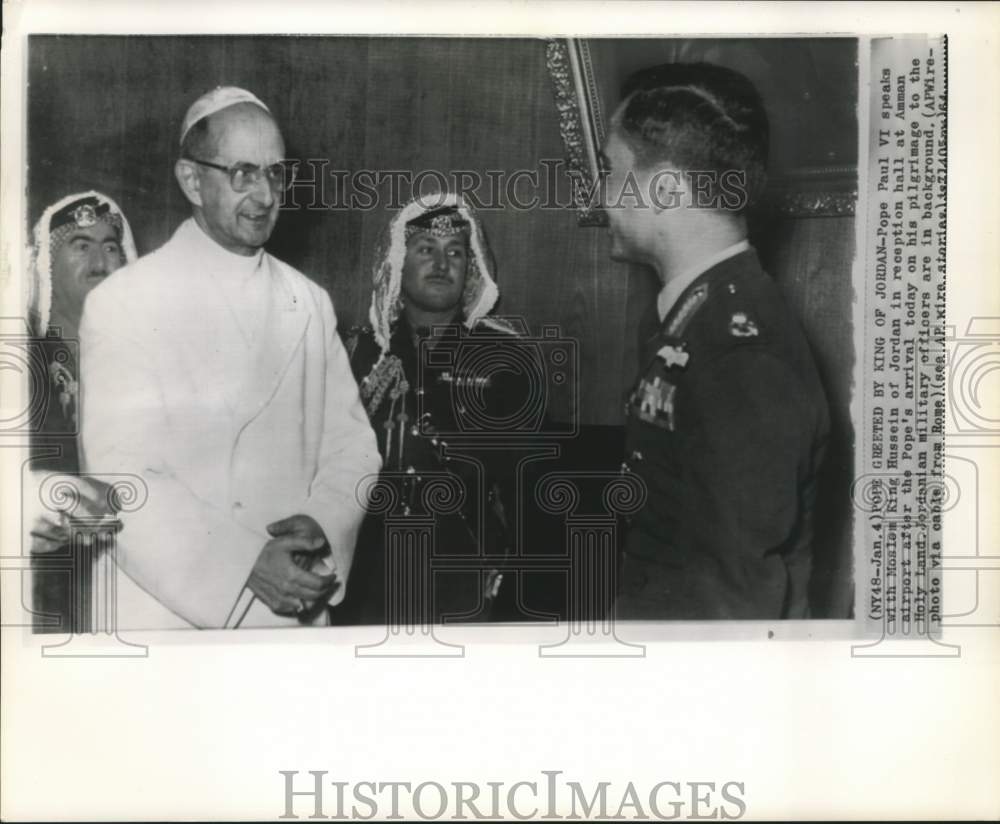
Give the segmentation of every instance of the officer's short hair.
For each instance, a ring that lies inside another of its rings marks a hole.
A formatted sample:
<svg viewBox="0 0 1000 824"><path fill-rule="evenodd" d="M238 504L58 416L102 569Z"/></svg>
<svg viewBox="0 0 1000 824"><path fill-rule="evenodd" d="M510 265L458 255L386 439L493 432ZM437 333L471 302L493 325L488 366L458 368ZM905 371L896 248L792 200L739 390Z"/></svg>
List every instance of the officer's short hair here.
<svg viewBox="0 0 1000 824"><path fill-rule="evenodd" d="M704 171L718 174L735 169L745 175L746 201L740 211L758 197L765 181L769 139L769 123L760 95L748 78L736 71L708 63L673 63L643 69L630 76L622 88L624 104L615 122L641 167L647 168L655 163L669 162L682 171Z"/></svg>

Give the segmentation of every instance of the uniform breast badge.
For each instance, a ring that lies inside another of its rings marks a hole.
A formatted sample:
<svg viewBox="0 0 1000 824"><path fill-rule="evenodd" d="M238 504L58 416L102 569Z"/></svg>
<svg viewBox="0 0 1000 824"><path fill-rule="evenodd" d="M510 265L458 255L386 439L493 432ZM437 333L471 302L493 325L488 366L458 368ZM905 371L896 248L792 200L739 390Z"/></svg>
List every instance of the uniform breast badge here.
<svg viewBox="0 0 1000 824"><path fill-rule="evenodd" d="M658 357L663 360L667 368L675 366L682 368L686 366L689 359L689 353L683 348L683 344L677 345L672 345L668 344L660 348L657 353Z"/></svg>
<svg viewBox="0 0 1000 824"><path fill-rule="evenodd" d="M654 377L651 381L646 378L642 379L633 397L633 405L640 420L674 431L674 397L676 390L676 386L658 377Z"/></svg>
<svg viewBox="0 0 1000 824"><path fill-rule="evenodd" d="M758 335L759 331L757 325L744 313L738 312L733 314L730 320L729 329L730 335L736 337L754 337Z"/></svg>
<svg viewBox="0 0 1000 824"><path fill-rule="evenodd" d="M478 375L472 374L454 375L448 370L437 375L436 382L462 387L471 387L479 390L492 388L492 378L488 375Z"/></svg>
<svg viewBox="0 0 1000 824"><path fill-rule="evenodd" d="M69 370L63 363L54 361L49 364L49 372L52 382L59 391L58 398L64 419L72 421L75 426L78 422L77 415L78 384Z"/></svg>

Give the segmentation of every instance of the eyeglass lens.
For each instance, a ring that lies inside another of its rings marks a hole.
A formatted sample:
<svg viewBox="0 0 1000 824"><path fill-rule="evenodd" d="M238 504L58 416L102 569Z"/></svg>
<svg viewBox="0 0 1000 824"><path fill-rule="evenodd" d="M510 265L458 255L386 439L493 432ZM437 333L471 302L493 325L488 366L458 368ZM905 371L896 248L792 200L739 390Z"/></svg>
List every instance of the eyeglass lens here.
<svg viewBox="0 0 1000 824"><path fill-rule="evenodd" d="M258 182L264 175L273 191L287 191L293 183L297 164L290 162L279 162L265 168L249 165L237 165L230 170L231 185L236 192L244 192L248 190Z"/></svg>

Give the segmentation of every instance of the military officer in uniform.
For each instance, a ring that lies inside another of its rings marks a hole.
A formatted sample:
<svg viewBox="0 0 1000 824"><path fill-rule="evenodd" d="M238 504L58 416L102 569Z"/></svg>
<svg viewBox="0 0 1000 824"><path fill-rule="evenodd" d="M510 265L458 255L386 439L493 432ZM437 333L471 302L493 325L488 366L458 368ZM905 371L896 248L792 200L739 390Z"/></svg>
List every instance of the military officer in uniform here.
<svg viewBox="0 0 1000 824"><path fill-rule="evenodd" d="M807 617L815 487L829 427L828 408L808 344L797 320L747 240L745 210L764 182L769 126L759 95L745 76L710 64L671 64L641 71L628 80L604 148L606 199L613 259L650 265L663 285L641 328L641 369L626 402L626 457L622 471L639 474L649 490L645 507L631 519L623 552L622 586L615 610L619 619L770 619Z"/></svg>
<svg viewBox="0 0 1000 824"><path fill-rule="evenodd" d="M507 321L489 315L498 298L491 256L478 217L459 195L443 193L411 201L391 221L376 252L369 325L350 331L346 338L351 364L383 458L383 482L395 484L399 502L392 513L370 513L363 526L356 551L355 590L332 614L336 623L485 621L494 617L511 538L508 520L514 489L514 460L503 448L504 427L525 405L530 388L522 378L518 361L504 356L517 332ZM435 535L428 568L421 571L427 588L407 601L406 614L386 610L386 589L399 583L401 571L393 568L387 553L385 518L434 519ZM456 509L438 513L427 511L426 486L442 476L453 479L462 502Z"/></svg>

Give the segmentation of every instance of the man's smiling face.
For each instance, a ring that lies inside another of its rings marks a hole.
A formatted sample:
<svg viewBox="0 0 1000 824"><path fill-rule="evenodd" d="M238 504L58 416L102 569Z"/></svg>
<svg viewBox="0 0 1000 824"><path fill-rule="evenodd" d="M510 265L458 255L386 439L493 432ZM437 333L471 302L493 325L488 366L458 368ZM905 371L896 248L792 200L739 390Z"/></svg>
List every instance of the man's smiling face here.
<svg viewBox="0 0 1000 824"><path fill-rule="evenodd" d="M203 227L223 247L237 254L251 255L267 242L275 226L278 214L279 200L265 174L245 192L235 192L227 172L197 165L198 189ZM253 104L239 104L212 115L210 127L215 143L214 156L197 158L227 167L240 163L264 168L283 160L285 146L275 121L265 112Z"/></svg>
<svg viewBox="0 0 1000 824"><path fill-rule="evenodd" d="M74 228L70 235L58 246L52 257L52 276L53 302L56 307L70 311L71 316L79 316L86 294L106 277L124 264L124 258L117 231L114 226L100 219L91 226Z"/></svg>
<svg viewBox="0 0 1000 824"><path fill-rule="evenodd" d="M467 237L463 232L439 238L428 232L419 232L408 240L402 276L401 290L405 301L421 310L432 312L458 311L464 289L468 264Z"/></svg>

